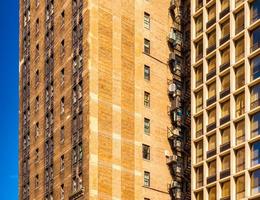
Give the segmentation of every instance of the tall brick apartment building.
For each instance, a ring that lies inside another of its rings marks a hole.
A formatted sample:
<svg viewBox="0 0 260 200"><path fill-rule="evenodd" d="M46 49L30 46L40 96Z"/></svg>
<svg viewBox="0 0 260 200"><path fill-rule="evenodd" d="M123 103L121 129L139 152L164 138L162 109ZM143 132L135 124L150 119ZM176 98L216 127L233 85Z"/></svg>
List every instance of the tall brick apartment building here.
<svg viewBox="0 0 260 200"><path fill-rule="evenodd" d="M19 151L19 200L74 200L78 199L127 200L159 200L180 199L187 200L191 198L190 169L190 66L190 20L189 1L151 0L34 0L20 0L20 125L19 136L20 146Z"/></svg>

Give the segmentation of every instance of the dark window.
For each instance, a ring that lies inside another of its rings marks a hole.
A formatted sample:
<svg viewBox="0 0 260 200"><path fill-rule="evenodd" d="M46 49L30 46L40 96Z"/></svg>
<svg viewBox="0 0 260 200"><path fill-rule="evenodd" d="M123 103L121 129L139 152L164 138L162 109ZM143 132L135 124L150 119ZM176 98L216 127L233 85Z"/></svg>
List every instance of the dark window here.
<svg viewBox="0 0 260 200"><path fill-rule="evenodd" d="M64 143L65 135L64 126L62 126L60 132L61 130L60 135L61 144L62 143Z"/></svg>
<svg viewBox="0 0 260 200"><path fill-rule="evenodd" d="M144 39L144 53L149 54L150 54L150 40L146 39Z"/></svg>
<svg viewBox="0 0 260 200"><path fill-rule="evenodd" d="M60 159L60 170L63 171L64 169L65 162L64 157L64 155L62 155Z"/></svg>
<svg viewBox="0 0 260 200"><path fill-rule="evenodd" d="M150 185L150 172L145 171L144 174L144 185L145 187L149 187Z"/></svg>
<svg viewBox="0 0 260 200"><path fill-rule="evenodd" d="M259 0L255 0L251 5L251 21L252 23L259 19L260 15L260 2Z"/></svg>
<svg viewBox="0 0 260 200"><path fill-rule="evenodd" d="M150 119L146 118L144 118L144 133L146 134L150 134Z"/></svg>
<svg viewBox="0 0 260 200"><path fill-rule="evenodd" d="M143 159L151 160L150 159L150 146L149 146L145 144L142 145Z"/></svg>
<svg viewBox="0 0 260 200"><path fill-rule="evenodd" d="M260 191L260 169L257 170L252 173L251 180L251 195L258 194Z"/></svg>
<svg viewBox="0 0 260 200"><path fill-rule="evenodd" d="M260 57L259 55L255 57L251 60L251 79L253 80L258 78L259 76L260 78Z"/></svg>
<svg viewBox="0 0 260 200"><path fill-rule="evenodd" d="M260 141L257 142L252 145L251 158L251 165L254 166L258 164L260 164Z"/></svg>
<svg viewBox="0 0 260 200"><path fill-rule="evenodd" d="M144 106L146 107L150 107L150 93L146 92L144 92Z"/></svg>
<svg viewBox="0 0 260 200"><path fill-rule="evenodd" d="M255 137L255 136L259 135L260 131L260 112L257 112L259 113L254 114L251 119L251 137Z"/></svg>
<svg viewBox="0 0 260 200"><path fill-rule="evenodd" d="M144 15L144 26L146 29L150 29L150 14L149 14L145 12Z"/></svg>
<svg viewBox="0 0 260 200"><path fill-rule="evenodd" d="M144 79L146 80L150 80L150 67L146 65L144 65Z"/></svg>

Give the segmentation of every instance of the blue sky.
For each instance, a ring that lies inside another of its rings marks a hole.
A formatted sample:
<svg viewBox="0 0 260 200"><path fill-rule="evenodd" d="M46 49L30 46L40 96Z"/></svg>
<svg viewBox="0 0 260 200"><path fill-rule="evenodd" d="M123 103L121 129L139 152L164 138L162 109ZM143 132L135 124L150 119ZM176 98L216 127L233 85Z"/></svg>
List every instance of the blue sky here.
<svg viewBox="0 0 260 200"><path fill-rule="evenodd" d="M18 182L18 58L18 14L19 10L18 5L18 0L7 0L1 1L0 12L0 83L0 152L0 188L1 200L13 200L18 199L18 190L17 186Z"/></svg>

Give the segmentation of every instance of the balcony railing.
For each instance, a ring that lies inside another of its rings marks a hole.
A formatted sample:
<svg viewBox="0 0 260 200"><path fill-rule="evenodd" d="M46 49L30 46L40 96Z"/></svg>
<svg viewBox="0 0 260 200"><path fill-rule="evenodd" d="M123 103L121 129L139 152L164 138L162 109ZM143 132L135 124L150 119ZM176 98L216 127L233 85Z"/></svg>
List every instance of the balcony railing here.
<svg viewBox="0 0 260 200"><path fill-rule="evenodd" d="M216 181L216 175L212 175L212 176L207 177L207 184L209 184Z"/></svg>
<svg viewBox="0 0 260 200"><path fill-rule="evenodd" d="M207 22L206 26L207 28L207 29L213 25L216 21L216 17L215 17L211 19Z"/></svg>
<svg viewBox="0 0 260 200"><path fill-rule="evenodd" d="M260 42L258 41L256 42L251 46L250 51L251 52L253 52L260 48Z"/></svg>
<svg viewBox="0 0 260 200"><path fill-rule="evenodd" d="M253 109L259 106L260 106L260 99L258 99L252 102L251 101L251 105L250 108Z"/></svg>
<svg viewBox="0 0 260 200"><path fill-rule="evenodd" d="M207 151L207 158L209 158L215 155L216 155L216 149L212 149L212 150Z"/></svg>
<svg viewBox="0 0 260 200"><path fill-rule="evenodd" d="M220 98L224 98L226 96L230 93L230 88L229 87L225 89L220 92Z"/></svg>
<svg viewBox="0 0 260 200"><path fill-rule="evenodd" d="M230 148L230 142L226 142L226 143L220 145L220 152L222 152Z"/></svg>
<svg viewBox="0 0 260 200"><path fill-rule="evenodd" d="M230 39L230 34L228 34L224 36L220 39L219 43L220 43L221 46L223 44Z"/></svg>
<svg viewBox="0 0 260 200"><path fill-rule="evenodd" d="M207 53L208 54L215 50L216 48L216 44L210 44L206 51Z"/></svg>
<svg viewBox="0 0 260 200"><path fill-rule="evenodd" d="M216 123L215 122L208 125L207 126L207 132L211 131L216 128Z"/></svg>
<svg viewBox="0 0 260 200"><path fill-rule="evenodd" d="M230 169L227 169L220 172L220 179L224 178L230 175Z"/></svg>
<svg viewBox="0 0 260 200"><path fill-rule="evenodd" d="M230 9L228 6L227 8L226 8L220 12L219 16L219 20L220 19L225 16L225 15L229 13Z"/></svg>
<svg viewBox="0 0 260 200"><path fill-rule="evenodd" d="M224 63L219 66L220 70L220 72L224 71L226 69L230 66L230 62L229 61L225 63Z"/></svg>
<svg viewBox="0 0 260 200"><path fill-rule="evenodd" d="M222 117L220 120L220 125L222 125L228 122L229 120L230 122L230 115L229 115Z"/></svg>
<svg viewBox="0 0 260 200"><path fill-rule="evenodd" d="M216 69L214 69L210 71L207 73L207 80L208 80L215 76L216 74Z"/></svg>
<svg viewBox="0 0 260 200"><path fill-rule="evenodd" d="M207 106L211 105L212 104L215 102L216 102L216 96L212 96L214 97L209 97L211 98L207 99Z"/></svg>

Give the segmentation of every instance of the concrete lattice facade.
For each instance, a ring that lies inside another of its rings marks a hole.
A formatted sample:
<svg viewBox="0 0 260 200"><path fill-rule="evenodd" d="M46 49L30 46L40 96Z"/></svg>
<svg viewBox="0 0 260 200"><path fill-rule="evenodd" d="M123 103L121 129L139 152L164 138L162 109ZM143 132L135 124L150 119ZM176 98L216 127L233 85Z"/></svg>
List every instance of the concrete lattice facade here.
<svg viewBox="0 0 260 200"><path fill-rule="evenodd" d="M167 38L172 21L169 15L170 1L143 1L113 0L108 1L84 0L20 0L20 132L19 136L20 146L20 154L19 199L114 199L155 199L166 200L170 199L168 188L171 178L165 158L171 151L167 138L167 128L171 123L167 111L169 102L167 87L167 82L171 75L168 68L168 60L169 50L167 44ZM149 146L149 159L143 159L142 151L143 144ZM144 52L144 39L149 40L149 52ZM145 172L149 172L149 185L145 186L144 179ZM144 77L145 65L150 68L149 79ZM144 25L144 15L149 16L149 27ZM147 118L151 124L147 127ZM149 131L144 131L144 125Z"/></svg>
<svg viewBox="0 0 260 200"><path fill-rule="evenodd" d="M258 1L254 1L196 0L191 5L191 63L192 67L191 80L191 88L192 92L191 105L192 120L191 125L192 151L192 199L197 200L234 199L259 199L259 157L257 144L259 140L259 90L257 90L260 81L258 72L259 64L255 61L259 60L259 8Z"/></svg>

